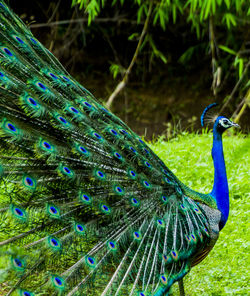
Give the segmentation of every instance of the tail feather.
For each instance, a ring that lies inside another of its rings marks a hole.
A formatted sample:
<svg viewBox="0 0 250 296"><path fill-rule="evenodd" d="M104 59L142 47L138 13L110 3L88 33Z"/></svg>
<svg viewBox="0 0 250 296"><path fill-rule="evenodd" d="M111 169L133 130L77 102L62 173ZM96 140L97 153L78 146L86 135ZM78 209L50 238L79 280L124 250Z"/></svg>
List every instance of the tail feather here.
<svg viewBox="0 0 250 296"><path fill-rule="evenodd" d="M142 140L119 119L105 108L83 87L71 77L52 54L38 42L23 23L4 3L0 2L0 168L1 183L0 214L1 229L0 236L0 253L2 257L0 262L5 271L4 280L11 286L8 296L18 289L21 295L31 295L35 294L52 295L56 294L75 295L166 295L174 282L185 275L196 252L206 247L210 240L209 234L210 228L206 214L201 207L188 196L177 178Z"/></svg>

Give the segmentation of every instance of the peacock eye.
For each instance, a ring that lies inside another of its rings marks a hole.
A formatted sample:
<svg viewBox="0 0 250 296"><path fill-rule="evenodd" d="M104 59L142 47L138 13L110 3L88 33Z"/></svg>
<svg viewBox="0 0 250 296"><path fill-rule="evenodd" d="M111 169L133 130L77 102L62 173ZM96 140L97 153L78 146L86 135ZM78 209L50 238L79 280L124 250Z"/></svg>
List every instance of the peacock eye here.
<svg viewBox="0 0 250 296"><path fill-rule="evenodd" d="M225 128L227 128L231 126L230 121L227 119L225 118L220 120L220 125Z"/></svg>

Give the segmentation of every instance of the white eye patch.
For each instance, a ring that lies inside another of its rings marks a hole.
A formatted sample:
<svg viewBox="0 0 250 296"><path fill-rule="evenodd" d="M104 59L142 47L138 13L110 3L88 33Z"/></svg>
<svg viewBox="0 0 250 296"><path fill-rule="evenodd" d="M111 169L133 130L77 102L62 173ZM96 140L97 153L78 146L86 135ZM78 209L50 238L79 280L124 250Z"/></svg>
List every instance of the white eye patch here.
<svg viewBox="0 0 250 296"><path fill-rule="evenodd" d="M220 119L219 122L222 127L227 128L231 126L231 122L227 119Z"/></svg>

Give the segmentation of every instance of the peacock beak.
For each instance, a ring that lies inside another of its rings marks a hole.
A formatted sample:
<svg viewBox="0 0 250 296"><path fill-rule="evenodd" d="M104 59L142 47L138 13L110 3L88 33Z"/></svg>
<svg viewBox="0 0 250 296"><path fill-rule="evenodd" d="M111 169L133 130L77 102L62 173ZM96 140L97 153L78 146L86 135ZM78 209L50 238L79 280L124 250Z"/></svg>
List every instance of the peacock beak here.
<svg viewBox="0 0 250 296"><path fill-rule="evenodd" d="M239 125L236 123L232 122L232 127L241 128L240 125Z"/></svg>

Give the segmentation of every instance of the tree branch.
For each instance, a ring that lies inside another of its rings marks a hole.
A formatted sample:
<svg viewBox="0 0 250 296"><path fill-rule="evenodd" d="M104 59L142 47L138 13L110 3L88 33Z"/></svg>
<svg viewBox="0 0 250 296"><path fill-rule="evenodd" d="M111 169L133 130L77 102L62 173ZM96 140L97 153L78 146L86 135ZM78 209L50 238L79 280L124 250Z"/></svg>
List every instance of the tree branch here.
<svg viewBox="0 0 250 296"><path fill-rule="evenodd" d="M76 19L64 20L51 22L49 23L40 23L32 24L28 27L33 28L50 27L60 25L65 25L73 23L77 23L82 22L86 23L88 22L88 18L78 18ZM116 16L118 17L108 18L98 18L93 21L94 22L99 23L112 22L116 22L120 23L124 22L127 23L138 24L137 22L129 19L124 18L121 16Z"/></svg>
<svg viewBox="0 0 250 296"><path fill-rule="evenodd" d="M110 96L106 104L106 107L110 109L114 99L123 88L124 88L128 81L129 76L134 65L138 56L140 48L142 44L143 40L148 28L149 20L151 15L153 3L151 0L150 3L148 14L144 24L143 29L138 42L134 55L131 61L129 66L125 72L124 78L123 79L117 86L114 91Z"/></svg>
<svg viewBox="0 0 250 296"><path fill-rule="evenodd" d="M248 68L250 65L250 61L249 61L246 66L243 72L241 77L236 84L229 97L224 104L220 110L219 114L220 113L222 113L232 99L239 86L242 81L244 77L247 72Z"/></svg>

